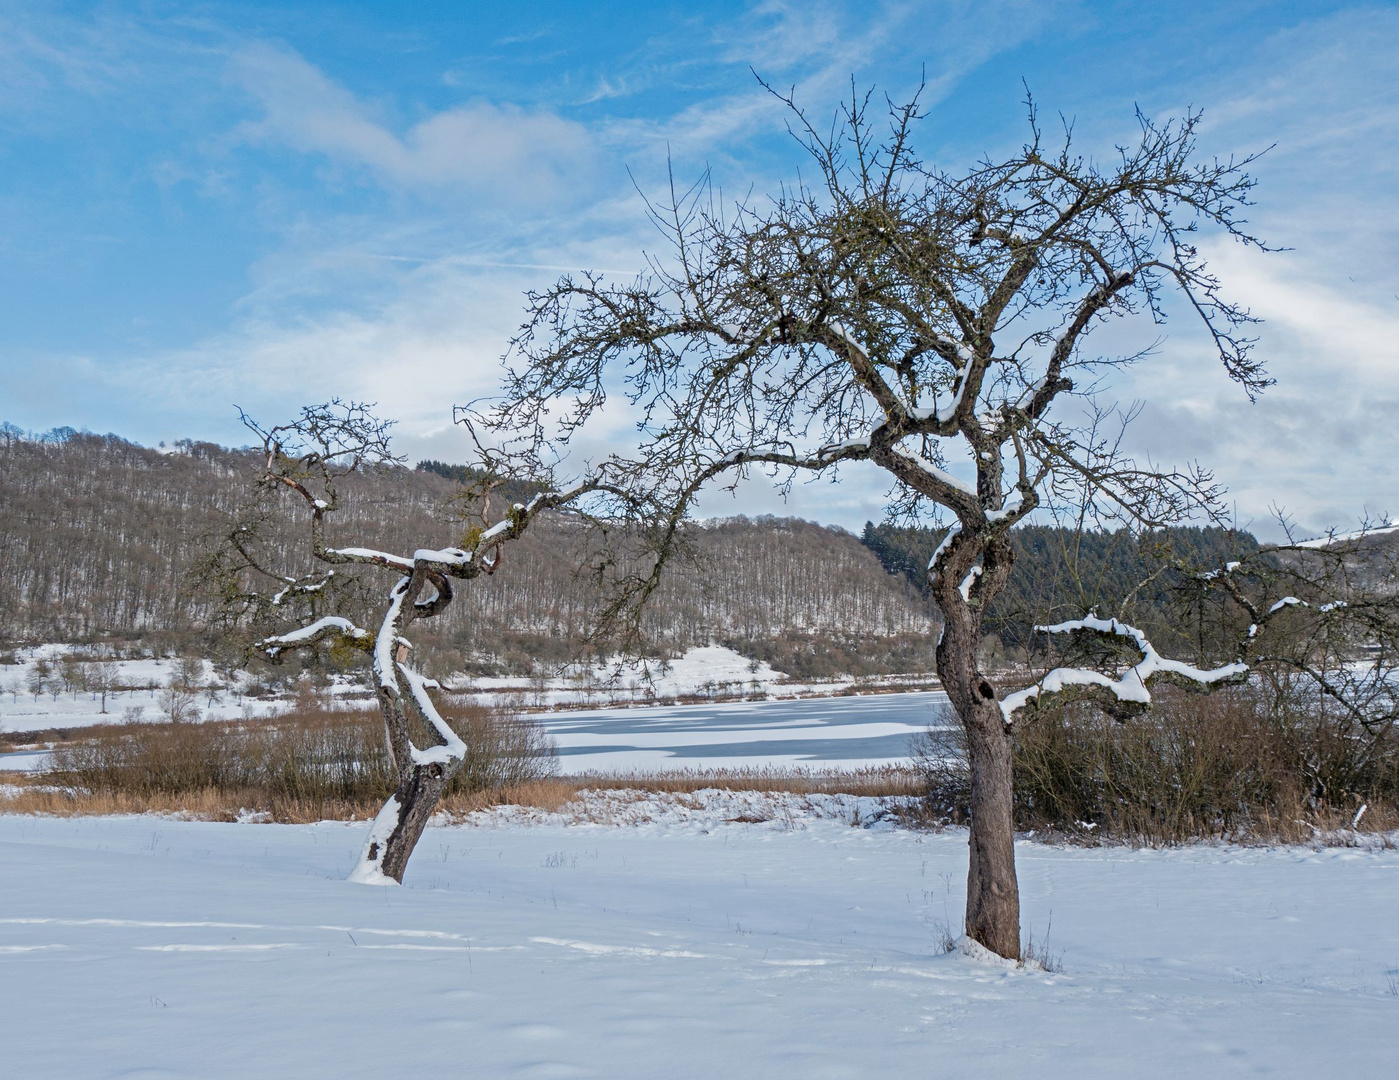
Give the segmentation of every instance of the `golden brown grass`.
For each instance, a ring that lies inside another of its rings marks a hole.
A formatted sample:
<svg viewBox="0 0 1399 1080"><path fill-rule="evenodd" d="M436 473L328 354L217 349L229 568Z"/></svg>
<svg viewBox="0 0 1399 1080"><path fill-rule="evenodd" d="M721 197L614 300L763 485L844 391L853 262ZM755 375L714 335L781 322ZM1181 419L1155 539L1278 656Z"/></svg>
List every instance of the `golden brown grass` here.
<svg viewBox="0 0 1399 1080"><path fill-rule="evenodd" d="M592 774L543 777L471 791L449 791L440 804L440 811L454 818L497 806L521 806L556 813L586 790L628 791L682 796L713 788L734 791L777 792L799 795L844 794L867 796L911 796L919 793L919 778L912 770L892 767L835 772L748 769L640 774ZM382 798L313 798L275 794L255 788L202 787L175 792L136 790L92 790L55 784L52 777L16 773L11 794L0 794L0 812L85 816L152 813L178 815L201 820L232 821L252 814L277 823L305 823L326 820L364 820L379 812Z"/></svg>

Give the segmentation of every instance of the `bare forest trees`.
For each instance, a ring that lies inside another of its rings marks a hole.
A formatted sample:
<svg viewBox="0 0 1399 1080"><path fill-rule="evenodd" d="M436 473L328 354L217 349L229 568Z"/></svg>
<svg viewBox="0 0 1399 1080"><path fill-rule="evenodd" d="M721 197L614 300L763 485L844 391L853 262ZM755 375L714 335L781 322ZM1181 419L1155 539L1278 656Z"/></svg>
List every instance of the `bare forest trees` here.
<svg viewBox="0 0 1399 1080"><path fill-rule="evenodd" d="M171 453L147 448L114 437L77 434L62 442L16 438L0 442L0 503L7 507L6 528L0 531L0 644L107 641L124 653L146 649L159 654L222 648L214 632L220 596L199 586L209 545L227 533L226 521L248 504L262 458L255 452L182 441ZM668 652L733 640L739 648L788 638L796 627L816 639L847 638L889 655L890 642L926 634L930 618L913 589L886 574L868 549L846 532L788 519L737 519L693 529L689 537L695 559L668 569L655 602L644 614L647 639ZM419 626L419 647L434 670L516 674L587 658L589 630L604 596L594 580L575 571L587 559L587 537L567 521L537 522L511 549L512 573L480 579L440 616ZM362 545L381 550L413 550L428 534L445 543L459 531L460 483L422 468L393 467L342 477L336 527ZM290 566L305 555L305 523L277 508L257 525L268 565ZM333 588L335 611L363 624L379 597L354 587L355 573L343 571ZM931 665L930 650L919 650L916 671Z"/></svg>
<svg viewBox="0 0 1399 1080"><path fill-rule="evenodd" d="M1145 681L1159 677L1209 686L1244 676L1241 660L1207 670L1163 659L1131 626L1090 617L1051 628L1113 638L1139 651L1140 659L1121 679L1085 669L1063 670L1005 701L977 664L982 615L1007 582L1013 558L1010 530L1041 506L1087 505L1095 518L1151 526L1218 511L1218 489L1206 471L1160 469L1125 457L1112 427L1114 416L1088 392L1128 359L1090 351L1089 336L1108 321L1141 313L1161 321L1171 292L1200 318L1226 373L1251 397L1269 382L1243 334L1250 316L1225 299L1196 244L1201 227L1259 247L1238 216L1253 186L1244 161L1196 159L1197 114L1160 124L1139 116L1139 137L1104 165L1077 154L1068 131L1051 146L1030 111L1031 140L1017 154L953 175L920 160L913 148L918 106L890 107L888 134L878 135L866 99L852 98L827 136L787 99L793 128L818 170L820 186L785 189L768 201L719 206L707 179L652 210L671 250L636 281L616 285L590 273L532 295L503 402L475 422L522 441L527 460L558 454L621 387L643 422L639 452L616 467L666 510L648 525L660 564L700 490L763 470L789 478L869 462L893 480L898 511L947 514L952 528L926 570L943 622L936 667L967 734L971 776L971 850L965 928L971 938L1007 958L1020 955L1018 890L1013 855L1011 748L1016 713L1050 690L1074 689L1122 707L1146 703ZM648 596L658 572L629 584L633 602Z"/></svg>
<svg viewBox="0 0 1399 1080"><path fill-rule="evenodd" d="M265 429L246 421L262 442L264 464L260 488L267 501L250 511L230 532L209 573L223 583L225 605L233 614L256 625L294 622L297 628L264 637L256 648L273 663L292 650L320 647L365 656L370 665L397 787L375 820L351 880L375 884L400 883L409 857L446 786L466 762L469 748L437 711L430 692L437 686L410 661L413 645L407 635L416 621L437 618L454 601L454 583L492 574L501 564L503 547L519 538L538 516L607 486L596 478L565 492L546 491L507 507L500 522L468 521L459 547L417 549L410 557L358 546L332 547L325 537L326 524L340 507L339 481L358 472L396 463L389 446L389 422L376 418L365 405L336 402L303 409L298 421ZM311 553L319 568L298 576L264 562L257 530L277 508L280 496L289 496L307 518ZM344 568L384 569L395 580L380 603L381 623L373 632L334 612L337 577Z"/></svg>

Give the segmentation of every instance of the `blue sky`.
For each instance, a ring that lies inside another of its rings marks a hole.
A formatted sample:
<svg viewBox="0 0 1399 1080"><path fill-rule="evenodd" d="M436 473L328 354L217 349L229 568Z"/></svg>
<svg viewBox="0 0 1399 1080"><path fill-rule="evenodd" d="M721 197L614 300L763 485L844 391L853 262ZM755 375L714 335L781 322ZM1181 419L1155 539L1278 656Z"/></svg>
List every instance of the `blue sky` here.
<svg viewBox="0 0 1399 1080"><path fill-rule="evenodd" d="M1393 5L1245 2L1220 4L1036 2L596 4L66 4L0 3L0 417L32 430L70 424L151 442L185 437L242 442L232 403L272 420L333 394L374 400L401 423L400 448L411 456L465 457L466 448L450 423L451 405L491 392L526 289L580 266L631 273L655 242L629 177L655 190L671 155L682 177L709 166L726 191L766 190L801 166L774 103L755 86L750 66L824 113L854 79L902 95L927 71L930 113L919 134L924 155L949 167L1017 146L1024 133L1022 78L1046 111L1070 115L1086 148L1104 150L1134 131L1133 106L1159 116L1204 107L1203 150L1246 153L1276 144L1260 165L1256 230L1288 252L1262 257L1219 244L1215 261L1233 293L1265 317L1260 346L1280 384L1254 406L1216 370L1199 329L1177 318L1155 357L1116 383L1118 397L1147 402L1132 438L1135 449L1165 461L1202 460L1232 489L1242 521L1263 528L1271 505L1285 506L1308 531L1351 522L1365 510L1399 512L1399 152L1399 8ZM880 514L882 487L857 481L797 488L785 511L853 526ZM761 484L706 505L710 513L784 511Z"/></svg>

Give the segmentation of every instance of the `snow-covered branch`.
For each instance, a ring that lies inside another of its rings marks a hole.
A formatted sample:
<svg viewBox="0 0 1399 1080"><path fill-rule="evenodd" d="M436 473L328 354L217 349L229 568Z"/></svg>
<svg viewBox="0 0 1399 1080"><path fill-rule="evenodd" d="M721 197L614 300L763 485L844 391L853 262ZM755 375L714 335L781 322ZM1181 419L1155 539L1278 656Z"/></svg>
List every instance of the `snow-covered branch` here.
<svg viewBox="0 0 1399 1080"><path fill-rule="evenodd" d="M927 568L927 576L930 583L936 581L940 572L940 566L944 559L949 553L952 545L963 528L960 521L954 521L949 528L930 558Z"/></svg>
<svg viewBox="0 0 1399 1080"><path fill-rule="evenodd" d="M402 662L396 667L410 688L410 692L419 712L442 740L443 744L421 749L409 742L412 762L419 765L435 763L446 764L464 760L467 748L465 744L438 712L427 691L439 685L433 680L429 680Z"/></svg>
<svg viewBox="0 0 1399 1080"><path fill-rule="evenodd" d="M275 659L288 649L312 646L332 637L340 639L358 648L367 649L375 638L369 632L353 624L350 620L337 616L326 616L309 625L285 634L268 637L258 642L258 647L271 659Z"/></svg>
<svg viewBox="0 0 1399 1080"><path fill-rule="evenodd" d="M1013 723L1015 712L1048 694L1062 692L1074 687L1097 688L1128 707L1142 709L1152 703L1147 681L1160 676L1166 676L1204 687L1239 681L1247 675L1248 665L1236 662L1206 671L1182 662L1161 657L1142 631L1116 619L1107 620L1089 616L1083 619L1067 621L1052 625L1036 625L1035 630L1053 634L1064 634L1084 631L1129 639L1141 653L1143 659L1116 679L1090 668L1055 668L1034 684L1004 697L999 704L1006 724Z"/></svg>
<svg viewBox="0 0 1399 1080"><path fill-rule="evenodd" d="M892 447L889 455L898 462L915 470L934 483L953 490L975 500L977 496L973 487L935 464L924 456L910 453L898 447Z"/></svg>
<svg viewBox="0 0 1399 1080"><path fill-rule="evenodd" d="M277 607L282 605L288 597L313 595L322 591L329 585L335 574L335 570L329 570L320 580L306 584L299 583L296 579L284 578L288 582L286 586L274 595L270 601L270 606Z"/></svg>
<svg viewBox="0 0 1399 1080"><path fill-rule="evenodd" d="M413 560L372 549L355 547L345 548L325 548L317 552L317 556L328 562L373 564L403 571L413 569Z"/></svg>

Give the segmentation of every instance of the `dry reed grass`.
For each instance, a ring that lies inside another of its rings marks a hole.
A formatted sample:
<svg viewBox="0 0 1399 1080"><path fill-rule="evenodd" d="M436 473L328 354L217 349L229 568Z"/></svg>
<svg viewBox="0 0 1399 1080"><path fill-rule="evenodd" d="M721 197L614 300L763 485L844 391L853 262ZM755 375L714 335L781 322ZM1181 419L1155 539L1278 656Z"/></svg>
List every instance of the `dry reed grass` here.
<svg viewBox="0 0 1399 1080"><path fill-rule="evenodd" d="M53 813L171 813L225 820L253 814L288 822L372 816L381 807L395 785L377 712L334 710L308 696L289 712L267 720L237 722L130 724L96 728L55 745L49 769L19 784L0 804L0 809ZM446 716L469 746L466 762L447 790L448 802L474 805L505 792L523 791L554 773L553 745L535 722L485 708L469 706L451 710Z"/></svg>
<svg viewBox="0 0 1399 1080"><path fill-rule="evenodd" d="M64 732L48 772L17 777L9 792L0 794L0 812L70 815L157 813L209 820L263 820L284 823L363 819L375 815L393 788L377 713L334 711L308 698L287 714L265 721L192 724L127 724ZM922 792L916 771L891 766L838 772L802 769L692 770L658 773L554 775L553 749L537 723L482 707L456 709L448 716L470 748L467 762L442 799L439 810L454 819L495 806L514 805L555 812L577 799L583 789L656 793L682 797L706 789L816 795L914 796Z"/></svg>
<svg viewBox="0 0 1399 1080"><path fill-rule="evenodd" d="M891 768L847 773L783 772L776 770L739 770L651 774L552 776L472 791L449 791L438 809L452 819L497 806L519 806L554 813L577 801L582 791L595 790L668 795L681 799L707 789L801 795L838 794L869 796L915 796L921 792L912 770ZM11 793L0 792L0 812L68 816L91 816L153 813L216 821L257 820L293 824L330 820L362 820L375 815L383 800L310 798L271 794L259 789L206 787L175 792L145 791L94 791L56 785L51 777L40 775L20 779Z"/></svg>
<svg viewBox="0 0 1399 1080"><path fill-rule="evenodd" d="M371 819L382 808L382 800L340 800L269 796L265 791L207 788L174 793L92 792L60 787L34 780L13 785L12 792L0 793L0 813L39 814L58 816L103 816L137 814L171 815L195 820L271 822L285 824L303 824L329 820L352 821ZM557 777L488 790L447 795L440 804L440 811L454 818L499 805L523 805L554 813L576 797L580 786Z"/></svg>

